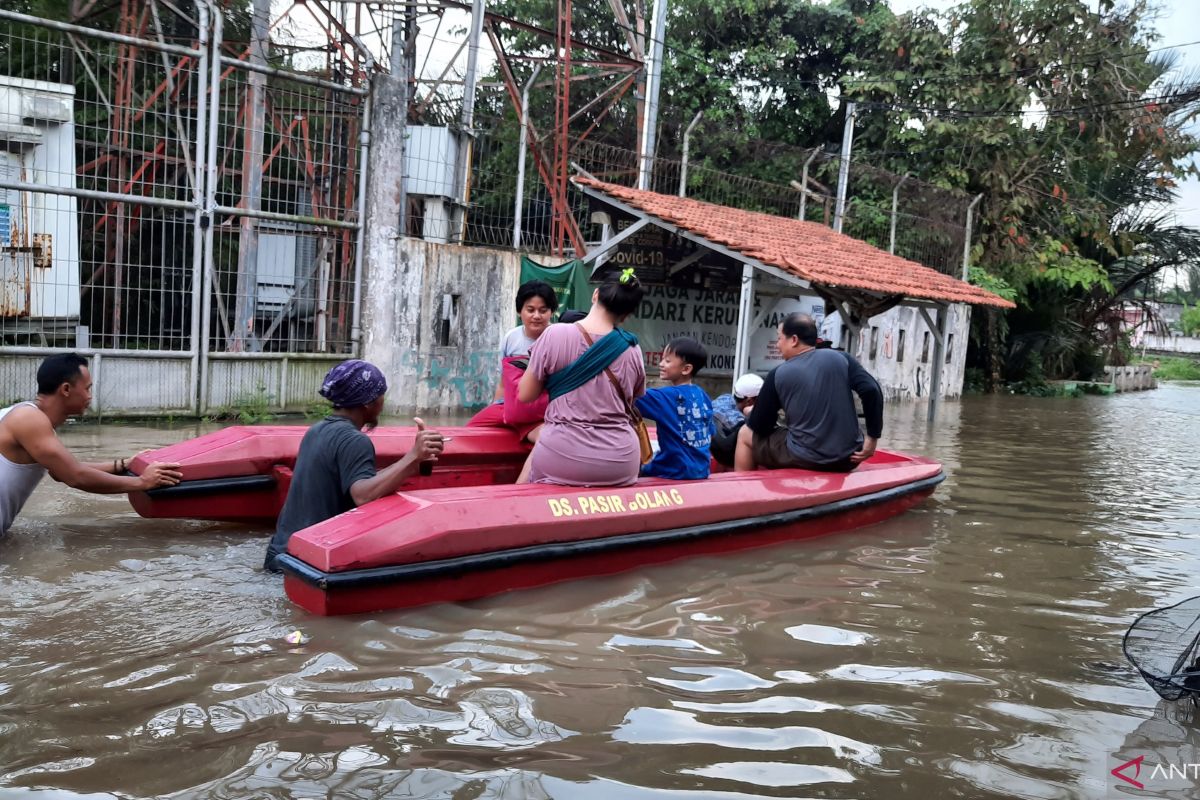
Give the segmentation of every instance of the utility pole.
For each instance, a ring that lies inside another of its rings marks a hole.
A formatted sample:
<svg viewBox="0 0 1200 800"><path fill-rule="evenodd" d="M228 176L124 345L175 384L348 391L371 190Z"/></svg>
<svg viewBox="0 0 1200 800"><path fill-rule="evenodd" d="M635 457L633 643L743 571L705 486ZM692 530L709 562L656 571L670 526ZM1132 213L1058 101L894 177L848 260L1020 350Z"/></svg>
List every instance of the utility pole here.
<svg viewBox="0 0 1200 800"><path fill-rule="evenodd" d="M407 184L407 144L408 110L411 100L410 88L415 56L416 6L405 5L402 17L393 18L390 55L390 73L397 81L399 92L399 118L394 121L402 128L399 144L399 162L401 173L399 183L398 237L407 236L407 213L408 207Z"/></svg>
<svg viewBox="0 0 1200 800"><path fill-rule="evenodd" d="M820 148L813 148L803 165L801 179L799 189L801 193L799 213L797 218L801 220L806 220L806 216L807 200L809 192L808 185L808 176L810 166L820 152Z"/></svg>
<svg viewBox="0 0 1200 800"><path fill-rule="evenodd" d="M693 118L685 130L683 137L680 178L678 193L678 197L685 197L687 190L687 182L689 155L690 136L695 125L699 122L703 115L703 111L698 111Z"/></svg>
<svg viewBox="0 0 1200 800"><path fill-rule="evenodd" d="M647 63L647 95L640 151L641 157L637 189L649 190L655 150L655 137L666 24L667 0L655 0L653 23L649 51L650 57Z"/></svg>
<svg viewBox="0 0 1200 800"><path fill-rule="evenodd" d="M234 323L228 348L235 353L258 348L253 326L256 316L258 249L259 242L258 221L252 214L260 210L261 204L266 75L257 71L248 71L245 101L245 123L241 170L241 189L243 214L240 223ZM254 0L251 30L250 64L261 67L267 66L267 49L269 44L270 0Z"/></svg>
<svg viewBox="0 0 1200 800"><path fill-rule="evenodd" d="M469 201L467 190L469 182L474 136L474 112L476 92L479 47L485 16L485 0L472 0L471 23L469 31L467 64L464 79L463 103L460 120L460 129L456 160L456 202L451 217L451 230L447 232L447 241L462 243L466 208Z"/></svg>
<svg viewBox="0 0 1200 800"><path fill-rule="evenodd" d="M843 229L846 196L849 173L849 166L856 112L856 102L848 102L846 112L840 160L835 211L833 229L837 232L841 233Z"/></svg>
<svg viewBox="0 0 1200 800"><path fill-rule="evenodd" d="M962 264L962 280L969 283L970 255L974 212L984 195L980 193L972 200L967 209L964 236L964 242Z"/></svg>
<svg viewBox="0 0 1200 800"><path fill-rule="evenodd" d="M892 198L891 217L889 239L889 253L894 255L895 253L899 190L910 175L906 174L899 179L892 192Z"/></svg>
<svg viewBox="0 0 1200 800"><path fill-rule="evenodd" d="M529 93L542 68L542 64L535 64L532 74L523 88L521 102L521 127L519 137L518 172L514 213L513 249L519 251L521 246L521 240L526 160L526 150L528 146L528 131L530 123L529 108Z"/></svg>

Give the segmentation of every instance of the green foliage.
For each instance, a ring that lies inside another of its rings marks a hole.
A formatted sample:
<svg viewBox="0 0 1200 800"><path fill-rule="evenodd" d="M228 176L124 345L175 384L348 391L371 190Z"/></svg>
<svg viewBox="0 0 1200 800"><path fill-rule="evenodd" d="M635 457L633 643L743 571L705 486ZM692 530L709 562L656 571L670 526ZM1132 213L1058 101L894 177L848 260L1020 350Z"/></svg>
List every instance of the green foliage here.
<svg viewBox="0 0 1200 800"><path fill-rule="evenodd" d="M970 367L965 370L963 392L966 394L980 394L986 392L986 376L983 370L978 367Z"/></svg>
<svg viewBox="0 0 1200 800"><path fill-rule="evenodd" d="M235 398L230 405L224 407L214 412L207 418L211 421L236 421L244 424L251 425L273 420L276 415L270 410L273 398L264 385L259 384L254 392L241 394Z"/></svg>
<svg viewBox="0 0 1200 800"><path fill-rule="evenodd" d="M1023 354L1021 366L1018 370L1010 370L1021 374L1021 378L1010 382L1007 388L1010 393L1037 396L1048 396L1054 392L1047 382L1040 359L1028 352Z"/></svg>
<svg viewBox="0 0 1200 800"><path fill-rule="evenodd" d="M1158 359L1158 366L1153 373L1157 379L1164 380L1189 381L1200 381L1200 363L1187 358L1173 357Z"/></svg>
<svg viewBox="0 0 1200 800"><path fill-rule="evenodd" d="M993 293L1006 300L1013 301L1017 300L1017 290L1002 278L989 272L981 267L971 266L968 275L970 283Z"/></svg>
<svg viewBox="0 0 1200 800"><path fill-rule="evenodd" d="M1196 336L1200 331L1200 303L1184 310L1180 318L1180 329L1183 334L1187 336Z"/></svg>
<svg viewBox="0 0 1200 800"><path fill-rule="evenodd" d="M810 146L839 139L845 111L832 109L821 87L834 89L854 71L858 53L873 51L882 32L895 18L883 0L832 0L828 4L789 0L686 0L673 4L669 32L671 43L683 43L669 49L663 72L663 103L681 110L704 110L706 122L734 135L719 136L720 150L703 149L710 166L738 166L738 174L775 180L782 174L799 175L801 163L780 163L779 159L748 158L751 139Z"/></svg>
<svg viewBox="0 0 1200 800"><path fill-rule="evenodd" d="M304 411L304 416L306 420L313 421L322 419L331 414L333 410L333 404L323 398L308 405Z"/></svg>

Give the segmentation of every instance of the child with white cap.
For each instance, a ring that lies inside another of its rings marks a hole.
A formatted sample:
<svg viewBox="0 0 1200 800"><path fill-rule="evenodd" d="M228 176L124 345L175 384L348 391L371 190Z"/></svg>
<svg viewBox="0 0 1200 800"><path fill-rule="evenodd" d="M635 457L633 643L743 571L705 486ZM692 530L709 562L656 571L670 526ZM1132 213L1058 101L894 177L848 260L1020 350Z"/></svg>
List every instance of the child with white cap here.
<svg viewBox="0 0 1200 800"><path fill-rule="evenodd" d="M753 373L748 373L741 376L734 382L733 391L719 396L713 403L713 417L716 424L716 432L711 443L711 453L718 463L732 468L738 432L745 421L763 385L763 378Z"/></svg>

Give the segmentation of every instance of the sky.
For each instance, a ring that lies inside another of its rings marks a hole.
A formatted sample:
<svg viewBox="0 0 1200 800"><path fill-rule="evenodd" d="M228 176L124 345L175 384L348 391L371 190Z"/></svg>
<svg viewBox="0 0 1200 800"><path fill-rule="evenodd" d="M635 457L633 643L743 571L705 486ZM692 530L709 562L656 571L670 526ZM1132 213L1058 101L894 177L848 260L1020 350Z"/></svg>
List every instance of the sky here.
<svg viewBox="0 0 1200 800"><path fill-rule="evenodd" d="M1200 0L1161 0L1157 3L1158 13L1158 28L1161 38L1155 47L1170 47L1200 40ZM1200 180L1193 178L1181 183L1174 209L1178 224L1200 227ZM889 5L898 14L923 7L941 10L957 4L956 0L889 0ZM1192 45L1179 48L1176 52L1180 60L1180 68L1200 72L1200 45ZM1200 125L1195 132L1200 136Z"/></svg>

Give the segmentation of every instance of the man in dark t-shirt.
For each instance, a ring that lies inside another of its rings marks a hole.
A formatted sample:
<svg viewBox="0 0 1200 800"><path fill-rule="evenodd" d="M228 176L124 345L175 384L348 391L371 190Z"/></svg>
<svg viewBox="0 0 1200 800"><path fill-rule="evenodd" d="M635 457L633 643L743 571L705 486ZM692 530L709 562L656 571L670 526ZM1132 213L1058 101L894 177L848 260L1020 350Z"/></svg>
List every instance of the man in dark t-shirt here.
<svg viewBox="0 0 1200 800"><path fill-rule="evenodd" d="M780 325L777 343L785 362L767 374L751 414L739 434L734 466L739 472L759 468L800 468L847 473L874 453L882 430L883 394L876 380L848 353L817 347L817 326L810 316L793 312ZM866 438L860 430L852 392L860 396L866 424ZM785 426L778 426L778 413L784 411Z"/></svg>
<svg viewBox="0 0 1200 800"><path fill-rule="evenodd" d="M396 491L403 481L418 471L421 461L435 461L443 448L443 437L435 431L425 431L423 422L417 418L418 434L410 451L400 460L381 471L376 472L374 444L361 430L375 427L382 412L386 381L379 369L365 361L351 360L334 367L326 377L319 392L335 406L331 414L311 427L301 441L291 484L264 562L264 569L277 572L276 557L286 551L288 541L293 533Z"/></svg>

